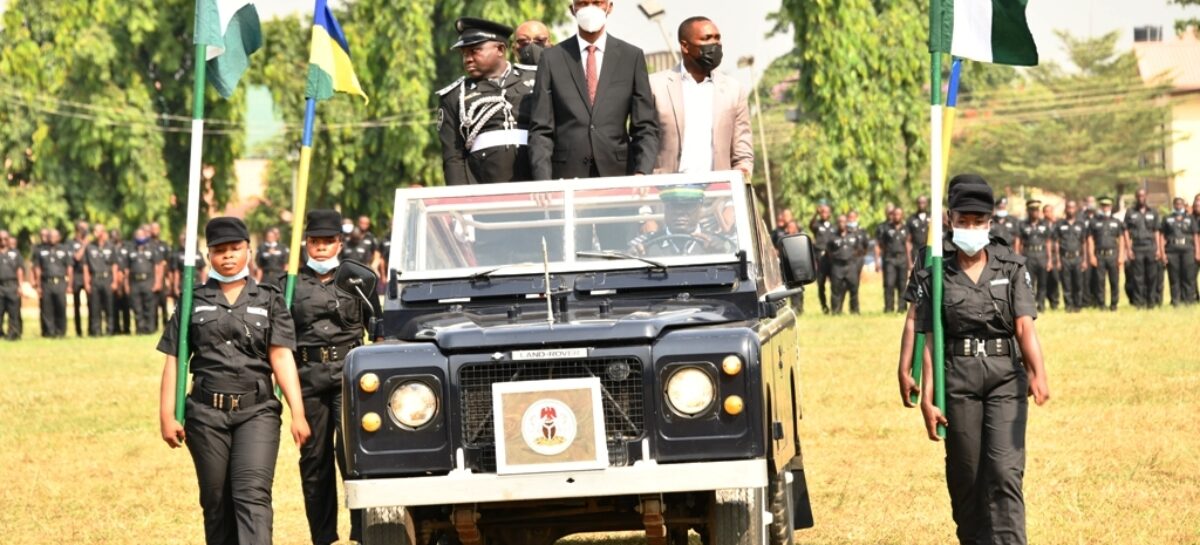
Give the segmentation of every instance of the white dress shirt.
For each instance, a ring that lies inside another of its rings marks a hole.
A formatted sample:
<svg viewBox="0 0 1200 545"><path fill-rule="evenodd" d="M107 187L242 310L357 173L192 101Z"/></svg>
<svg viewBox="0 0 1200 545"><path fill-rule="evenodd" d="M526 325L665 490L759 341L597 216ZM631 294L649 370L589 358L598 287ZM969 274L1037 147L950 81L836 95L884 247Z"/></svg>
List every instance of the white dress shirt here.
<svg viewBox="0 0 1200 545"><path fill-rule="evenodd" d="M577 36L579 43L581 64L585 77L587 73L587 60L588 56L587 45L595 45L597 49L594 54L596 59L596 72L597 82L601 73L607 39L607 32L603 32L594 44L586 41L582 36Z"/></svg>
<svg viewBox="0 0 1200 545"><path fill-rule="evenodd" d="M684 118L684 131L682 138L679 162L679 171L684 173L711 172L713 168L713 111L715 84L711 75L698 83L689 72L681 64L678 69L681 75L682 99Z"/></svg>

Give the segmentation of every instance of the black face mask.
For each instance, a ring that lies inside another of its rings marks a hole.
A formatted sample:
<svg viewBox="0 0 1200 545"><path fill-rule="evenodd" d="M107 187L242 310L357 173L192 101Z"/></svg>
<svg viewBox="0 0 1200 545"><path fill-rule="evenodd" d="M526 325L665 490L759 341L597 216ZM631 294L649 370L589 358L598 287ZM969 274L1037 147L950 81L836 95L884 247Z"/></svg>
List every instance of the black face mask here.
<svg viewBox="0 0 1200 545"><path fill-rule="evenodd" d="M537 43L531 43L521 48L518 52L518 59L521 64L532 66L536 66L537 65L544 50L543 46Z"/></svg>
<svg viewBox="0 0 1200 545"><path fill-rule="evenodd" d="M721 64L723 57L723 52L722 45L718 43L716 44L707 44L699 46L699 55L695 60L696 64L703 70L710 72L714 70Z"/></svg>

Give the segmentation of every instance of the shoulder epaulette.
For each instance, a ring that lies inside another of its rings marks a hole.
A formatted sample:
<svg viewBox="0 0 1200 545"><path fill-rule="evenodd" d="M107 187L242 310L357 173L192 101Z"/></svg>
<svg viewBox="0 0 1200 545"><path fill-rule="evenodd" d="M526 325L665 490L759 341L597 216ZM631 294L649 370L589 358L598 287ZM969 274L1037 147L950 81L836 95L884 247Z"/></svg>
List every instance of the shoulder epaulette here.
<svg viewBox="0 0 1200 545"><path fill-rule="evenodd" d="M283 293L282 289L278 286L272 284L266 283L258 283L257 285L259 289L262 289L271 292L281 294Z"/></svg>
<svg viewBox="0 0 1200 545"><path fill-rule="evenodd" d="M1021 265L1025 265L1027 261L1027 257L1013 252L1010 251L1006 252L996 252L996 259L1003 262L1007 262Z"/></svg>
<svg viewBox="0 0 1200 545"><path fill-rule="evenodd" d="M439 96L443 96L447 94L455 88L465 80L465 75L457 80L445 87L435 92Z"/></svg>
<svg viewBox="0 0 1200 545"><path fill-rule="evenodd" d="M529 65L518 63L513 63L513 66L518 69L533 72L537 71L537 65Z"/></svg>

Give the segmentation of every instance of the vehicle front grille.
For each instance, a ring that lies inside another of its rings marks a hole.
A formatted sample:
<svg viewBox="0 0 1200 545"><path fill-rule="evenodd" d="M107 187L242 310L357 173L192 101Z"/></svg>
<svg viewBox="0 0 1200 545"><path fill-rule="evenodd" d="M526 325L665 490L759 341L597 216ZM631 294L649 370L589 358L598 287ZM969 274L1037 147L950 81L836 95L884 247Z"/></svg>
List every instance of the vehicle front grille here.
<svg viewBox="0 0 1200 545"><path fill-rule="evenodd" d="M626 459L624 442L638 440L643 435L645 415L641 361L635 357L519 362L491 362L466 364L459 371L459 380L462 414L462 441L465 447L479 449L482 455L482 471L493 473L496 469L492 384L496 383L596 377L600 379L606 432L611 465L624 465Z"/></svg>

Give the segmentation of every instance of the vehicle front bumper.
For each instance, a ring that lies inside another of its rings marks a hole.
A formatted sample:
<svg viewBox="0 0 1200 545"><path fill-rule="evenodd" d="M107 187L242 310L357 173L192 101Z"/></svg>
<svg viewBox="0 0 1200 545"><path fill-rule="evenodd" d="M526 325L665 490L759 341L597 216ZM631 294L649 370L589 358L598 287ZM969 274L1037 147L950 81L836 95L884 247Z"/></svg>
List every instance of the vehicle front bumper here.
<svg viewBox="0 0 1200 545"><path fill-rule="evenodd" d="M466 504L604 496L612 496L700 491L739 488L761 488L767 486L767 462L763 459L669 464L637 464L626 467L612 467L602 470L590 470L514 475L455 473L443 476L352 480L345 482L347 508L356 509L379 507Z"/></svg>

